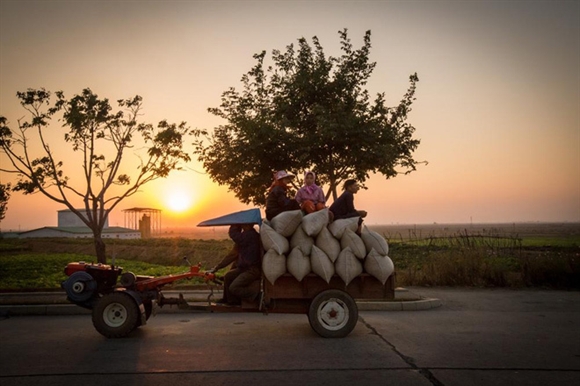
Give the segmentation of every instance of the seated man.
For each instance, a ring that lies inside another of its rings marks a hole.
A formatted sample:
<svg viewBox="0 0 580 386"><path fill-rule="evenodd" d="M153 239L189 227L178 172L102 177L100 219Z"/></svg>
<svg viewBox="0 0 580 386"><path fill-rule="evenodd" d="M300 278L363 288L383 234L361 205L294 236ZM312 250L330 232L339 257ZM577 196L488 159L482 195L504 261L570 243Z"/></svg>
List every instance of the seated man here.
<svg viewBox="0 0 580 386"><path fill-rule="evenodd" d="M360 236L361 231L362 219L367 216L367 212L363 210L357 210L354 206L354 195L359 191L360 187L355 179L349 179L344 182L343 188L344 192L332 204L329 209L333 214L334 220L356 217L360 217L356 233Z"/></svg>
<svg viewBox="0 0 580 386"><path fill-rule="evenodd" d="M226 255L221 262L208 272L214 272L231 264L234 263L231 268L224 277L224 297L217 303L225 303L231 305L237 305L241 304L241 298L255 300L259 294L259 287L252 286L253 283L261 278L261 259L262 249L260 237L258 233L254 228L253 224L231 225L228 234L235 244L231 252Z"/></svg>

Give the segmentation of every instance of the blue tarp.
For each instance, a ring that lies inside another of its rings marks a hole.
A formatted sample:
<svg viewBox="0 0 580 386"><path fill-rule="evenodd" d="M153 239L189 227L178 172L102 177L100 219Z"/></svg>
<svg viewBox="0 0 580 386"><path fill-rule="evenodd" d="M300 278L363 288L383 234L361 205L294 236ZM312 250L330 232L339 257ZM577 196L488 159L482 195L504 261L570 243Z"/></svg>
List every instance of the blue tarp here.
<svg viewBox="0 0 580 386"><path fill-rule="evenodd" d="M212 219L207 220L200 223L196 226L202 227L203 226L223 226L237 224L256 224L261 225L262 222L260 210L256 208L257 209L252 209L233 213Z"/></svg>

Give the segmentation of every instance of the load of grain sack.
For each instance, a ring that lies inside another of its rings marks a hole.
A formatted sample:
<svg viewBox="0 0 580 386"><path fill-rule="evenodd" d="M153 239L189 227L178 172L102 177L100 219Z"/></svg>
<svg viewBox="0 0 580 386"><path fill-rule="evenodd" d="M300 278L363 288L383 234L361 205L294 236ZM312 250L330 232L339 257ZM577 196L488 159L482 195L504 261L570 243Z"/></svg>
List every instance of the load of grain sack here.
<svg viewBox="0 0 580 386"><path fill-rule="evenodd" d="M267 280L272 284L287 271L300 282L309 273L314 273L329 283L333 275L338 275L347 285L357 276L364 272L373 276L384 285L394 271L394 265L388 254L389 248L386 240L378 233L364 227L360 236L356 233L359 217L337 220L329 224L328 208L306 215L300 210L282 212L270 221L264 220L260 229L261 238L265 253L262 263L262 269Z"/></svg>

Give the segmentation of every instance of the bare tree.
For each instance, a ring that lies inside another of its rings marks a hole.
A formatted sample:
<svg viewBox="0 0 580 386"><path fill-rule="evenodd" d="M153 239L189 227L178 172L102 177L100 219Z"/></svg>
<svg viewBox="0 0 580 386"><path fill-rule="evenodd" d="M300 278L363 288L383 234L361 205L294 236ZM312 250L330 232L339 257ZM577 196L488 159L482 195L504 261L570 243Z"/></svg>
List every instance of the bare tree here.
<svg viewBox="0 0 580 386"><path fill-rule="evenodd" d="M17 174L19 178L11 189L28 194L39 192L52 200L64 205L79 217L93 231L97 261L106 263L106 247L101 235L109 213L124 199L136 193L141 186L155 179L165 177L173 170L180 169L180 162L187 162L191 159L183 149L183 137L191 132L184 121L178 125L162 121L156 126L137 122L143 105L141 96L117 101L120 110L114 113L107 99L101 99L88 88L67 101L62 91L56 92L56 101L52 104L51 93L43 89L32 89L16 93L20 103L28 113L29 119L18 119L18 128L12 131L5 116L0 116L0 154L4 154L9 162L3 162L0 171ZM65 128L64 139L74 152L80 153L80 165L72 165L79 168L81 173L74 176L74 181L64 173L64 160L72 160L66 153L57 154L47 141L54 137L56 129L49 124L58 113L61 117L62 127ZM134 144L135 137L140 137L144 143L143 155L139 153L139 165L135 173L130 173L125 170L124 156ZM31 154L33 144L40 144L40 153L37 157ZM86 215L75 206L74 202L82 202ZM35 141L30 138L30 134L35 134Z"/></svg>

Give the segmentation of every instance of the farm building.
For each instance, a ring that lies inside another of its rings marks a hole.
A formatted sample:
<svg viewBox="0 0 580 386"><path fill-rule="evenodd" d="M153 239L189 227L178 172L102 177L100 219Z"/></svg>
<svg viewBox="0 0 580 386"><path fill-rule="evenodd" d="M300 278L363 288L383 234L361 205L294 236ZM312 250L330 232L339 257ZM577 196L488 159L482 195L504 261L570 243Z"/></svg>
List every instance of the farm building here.
<svg viewBox="0 0 580 386"><path fill-rule="evenodd" d="M92 238L94 233L69 209L58 211L58 227L53 227L49 226L19 233L19 238L37 238L52 237L85 238ZM141 231L120 227L109 227L107 218L103 229L102 238L108 238L131 239L137 239L141 238ZM86 214L83 209L79 209L80 212Z"/></svg>

